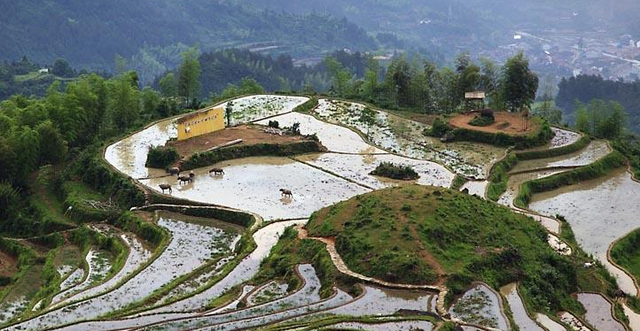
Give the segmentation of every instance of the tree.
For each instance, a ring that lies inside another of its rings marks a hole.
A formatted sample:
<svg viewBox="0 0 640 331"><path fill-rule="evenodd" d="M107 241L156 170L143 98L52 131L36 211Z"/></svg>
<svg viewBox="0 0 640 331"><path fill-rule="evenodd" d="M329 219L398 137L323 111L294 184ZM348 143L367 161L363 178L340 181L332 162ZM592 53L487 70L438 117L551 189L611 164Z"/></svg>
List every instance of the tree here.
<svg viewBox="0 0 640 331"><path fill-rule="evenodd" d="M340 96L346 96L348 92L348 84L352 77L352 76L342 65L336 58L330 56L325 59L325 64L327 68L329 74L332 79L335 89L335 93Z"/></svg>
<svg viewBox="0 0 640 331"><path fill-rule="evenodd" d="M411 92L410 88L412 77L411 69L408 63L404 57L395 57L389 66L385 82L387 88L395 98L398 106L403 107L411 107Z"/></svg>
<svg viewBox="0 0 640 331"><path fill-rule="evenodd" d="M519 52L517 55L509 59L503 68L503 70L500 84L502 92L501 94L506 107L510 111L519 111L526 107L529 107L534 100L538 87L538 76L529 69L529 63L523 52Z"/></svg>
<svg viewBox="0 0 640 331"><path fill-rule="evenodd" d="M139 110L139 106L138 91L132 87L131 78L126 75L119 78L114 82L112 96L113 102L111 112L113 120L119 130L124 131L130 126L132 125L137 117Z"/></svg>
<svg viewBox="0 0 640 331"><path fill-rule="evenodd" d="M168 72L159 82L160 90L162 94L162 96L167 97L174 97L178 96L178 86L173 72Z"/></svg>
<svg viewBox="0 0 640 331"><path fill-rule="evenodd" d="M369 107L365 107L361 112L361 113L359 121L367 126L367 138L369 135L369 133L372 126L375 125L376 121L376 112L370 108Z"/></svg>
<svg viewBox="0 0 640 331"><path fill-rule="evenodd" d="M547 120L551 124L557 125L561 123L562 119L562 112L559 108L555 107L555 104L553 100L553 78L548 75L545 81L544 90L543 94L541 98L541 102L533 108L534 115L538 116Z"/></svg>
<svg viewBox="0 0 640 331"><path fill-rule="evenodd" d="M51 73L56 76L67 78L74 77L76 73L66 60L62 59L57 59L54 63Z"/></svg>
<svg viewBox="0 0 640 331"><path fill-rule="evenodd" d="M37 126L36 130L40 139L40 159L39 164L43 165L46 164L58 164L63 160L67 152L67 143L63 138L59 131L55 127L51 121L48 120Z"/></svg>
<svg viewBox="0 0 640 331"><path fill-rule="evenodd" d="M192 48L182 54L182 62L178 70L178 92L179 96L184 97L187 104L192 103L199 95L201 86L199 81L201 73L201 67L198 58L198 52L196 48Z"/></svg>
<svg viewBox="0 0 640 331"><path fill-rule="evenodd" d="M142 112L145 114L151 115L155 114L157 109L160 104L161 100L160 95L154 90L149 87L145 87L141 92Z"/></svg>
<svg viewBox="0 0 640 331"><path fill-rule="evenodd" d="M233 101L229 101L226 106L225 109L225 115L227 122L227 126L230 127L231 125L231 119L233 111L234 104Z"/></svg>

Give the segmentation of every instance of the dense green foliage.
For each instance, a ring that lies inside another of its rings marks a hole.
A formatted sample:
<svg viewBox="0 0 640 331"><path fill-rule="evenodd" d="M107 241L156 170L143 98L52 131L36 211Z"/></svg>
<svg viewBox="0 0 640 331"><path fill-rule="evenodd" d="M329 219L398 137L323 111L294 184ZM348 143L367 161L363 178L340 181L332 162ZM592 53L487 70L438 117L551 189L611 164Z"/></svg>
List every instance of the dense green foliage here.
<svg viewBox="0 0 640 331"><path fill-rule="evenodd" d="M635 135L626 135L616 140L611 142L614 148L619 151L623 154L629 159L631 170L634 175L635 179L640 179L640 138Z"/></svg>
<svg viewBox="0 0 640 331"><path fill-rule="evenodd" d="M542 311L563 309L577 306L569 295L577 290L576 267L569 259L554 252L547 243L547 233L538 223L525 216L482 199L446 189L418 186L405 186L375 192L350 199L314 213L306 227L311 235L335 237L337 250L351 269L362 274L391 281L409 283L429 283L435 279L434 270L440 266L446 275L451 296L461 294L473 280L485 281L494 288L517 281L521 283L522 294L531 304L532 309Z"/></svg>
<svg viewBox="0 0 640 331"><path fill-rule="evenodd" d="M495 164L492 168L490 172L489 180L489 184L487 190L487 198L493 201L497 201L507 188L509 178L508 173L518 163L518 159L517 155L513 152L509 152L504 158Z"/></svg>
<svg viewBox="0 0 640 331"><path fill-rule="evenodd" d="M488 59L482 59L480 65L475 64L468 53L462 53L457 57L453 68L445 67L438 68L435 63L417 57L410 61L406 56L395 56L384 73L378 61L369 60L363 79L356 77L337 62L328 57L326 61L332 83L328 93L343 97L360 99L388 109L406 109L424 113L450 113L471 109L478 106L465 101L465 92L484 90L487 95L489 106L495 109L507 109L517 112L533 103L538 77L530 71L527 60L521 53L510 59L507 66L501 68ZM511 84L517 84L518 88L513 88Z"/></svg>
<svg viewBox="0 0 640 331"><path fill-rule="evenodd" d="M308 140L299 142L284 144L271 144L265 143L261 144L234 146L223 148L217 150L197 153L193 155L182 164L182 170L190 170L215 164L222 161L241 158L259 156L287 156L317 152L321 152L323 148L319 142L314 140Z"/></svg>
<svg viewBox="0 0 640 331"><path fill-rule="evenodd" d="M468 182L468 179L465 177L459 174L456 174L450 188L453 190L460 190L464 184Z"/></svg>
<svg viewBox="0 0 640 331"><path fill-rule="evenodd" d="M71 219L81 223L96 222L102 222L117 217L121 209L114 207L97 208L90 203L101 203L106 200L102 195L94 191L82 183L70 181L64 183L61 187L64 198L64 206L67 211L65 215Z"/></svg>
<svg viewBox="0 0 640 331"><path fill-rule="evenodd" d="M369 50L376 48L376 42L361 29L345 19L338 19L322 14L293 15L282 11L260 11L235 1L210 1L194 0L180 1L162 0L158 1L146 0L132 2L119 0L102 3L79 3L56 0L42 6L27 2L8 2L0 15L0 39L6 41L0 52L0 58L15 59L26 54L38 61L52 62L57 58L65 58L76 66L96 68L112 68L116 54L128 58L132 69L139 70L145 83L178 63L186 45L199 44L201 48L207 50L224 47L241 46L250 49L273 46L280 52L285 51L298 55L315 54L328 50L348 48L352 49Z"/></svg>
<svg viewBox="0 0 640 331"><path fill-rule="evenodd" d="M612 247L610 251L610 255L613 261L631 274L636 279L640 279L640 230L635 230L616 242Z"/></svg>
<svg viewBox="0 0 640 331"><path fill-rule="evenodd" d="M614 169L624 166L627 160L622 153L615 150L606 156L591 164L569 171L560 173L555 175L526 182L521 185L518 196L515 201L515 204L521 207L526 207L529 203L533 194L549 191L565 186L572 185L584 181L597 178L604 176Z"/></svg>
<svg viewBox="0 0 640 331"><path fill-rule="evenodd" d="M393 179L402 180L415 180L420 177L414 169L409 166L405 165L399 165L389 162L381 162L370 174L372 175L385 177Z"/></svg>
<svg viewBox="0 0 640 331"><path fill-rule="evenodd" d="M162 146L158 146L150 148L145 165L147 167L165 169L175 162L179 160L180 156L175 148Z"/></svg>
<svg viewBox="0 0 640 331"><path fill-rule="evenodd" d="M624 133L627 116L626 110L617 102L607 102L593 98L588 104L577 103L575 113L575 128L578 130L599 138L616 139Z"/></svg>
<svg viewBox="0 0 640 331"><path fill-rule="evenodd" d="M606 80L600 76L579 75L581 76L566 78L559 83L559 92L556 98L556 104L568 114L574 113L580 107L580 103L585 104L589 103L592 99L600 99L606 101L614 101L618 103L629 112L629 128L637 134L640 134L640 92L640 81L627 82L625 81ZM574 118L577 122L577 113ZM576 100L580 102L576 105Z"/></svg>

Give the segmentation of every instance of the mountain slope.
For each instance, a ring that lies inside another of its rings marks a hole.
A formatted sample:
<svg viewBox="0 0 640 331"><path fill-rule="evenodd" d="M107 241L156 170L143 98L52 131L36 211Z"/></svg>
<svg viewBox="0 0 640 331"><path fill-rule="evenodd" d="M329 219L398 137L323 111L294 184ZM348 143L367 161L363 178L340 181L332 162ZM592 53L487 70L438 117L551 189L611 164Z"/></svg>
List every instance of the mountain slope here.
<svg viewBox="0 0 640 331"><path fill-rule="evenodd" d="M287 52L309 54L339 48L346 48L363 50L375 48L375 43L363 30L348 21L315 14L303 16L269 11L260 11L235 2L220 0L141 0L135 1L117 0L107 1L51 0L45 2L32 0L18 1L0 0L0 4L3 9L0 13L0 59L17 59L26 54L35 61L51 63L57 57L67 58L74 66L97 68L104 68L112 65L116 54L129 58L143 49L171 47L180 44L192 45L197 43L203 50L253 43L267 42L276 49L285 47Z"/></svg>

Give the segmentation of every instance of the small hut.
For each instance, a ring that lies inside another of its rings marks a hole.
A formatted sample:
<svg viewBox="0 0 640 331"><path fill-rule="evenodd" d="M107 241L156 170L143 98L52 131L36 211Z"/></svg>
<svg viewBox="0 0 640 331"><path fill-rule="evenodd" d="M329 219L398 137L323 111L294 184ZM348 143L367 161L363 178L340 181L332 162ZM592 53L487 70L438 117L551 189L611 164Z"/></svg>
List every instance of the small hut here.
<svg viewBox="0 0 640 331"><path fill-rule="evenodd" d="M473 109L484 108L486 96L486 93L483 91L475 91L473 92L466 92L465 95L465 100L467 108L468 110Z"/></svg>

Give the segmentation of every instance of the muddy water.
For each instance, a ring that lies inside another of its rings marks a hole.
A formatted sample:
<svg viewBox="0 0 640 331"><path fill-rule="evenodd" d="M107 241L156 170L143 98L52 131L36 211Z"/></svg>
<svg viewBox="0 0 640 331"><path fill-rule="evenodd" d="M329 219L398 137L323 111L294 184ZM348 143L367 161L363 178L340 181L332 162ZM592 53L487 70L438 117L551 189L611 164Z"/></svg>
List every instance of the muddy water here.
<svg viewBox="0 0 640 331"><path fill-rule="evenodd" d="M292 111L298 106L309 100L305 97L270 95L256 95L254 96L249 96L233 100L232 125L250 122L264 118ZM226 102L215 107L226 108Z"/></svg>
<svg viewBox="0 0 640 331"><path fill-rule="evenodd" d="M383 331L409 331L416 330L431 331L434 327L433 323L426 321L400 321L396 322L386 322L371 324L373 323L367 323L349 322L334 324L329 328L333 330L335 329L356 330Z"/></svg>
<svg viewBox="0 0 640 331"><path fill-rule="evenodd" d="M149 147L162 146L172 137L177 137L177 129L174 120L165 120L149 127L146 129L107 147L105 154L105 159L120 171L134 178L143 178L149 176L149 172L145 165Z"/></svg>
<svg viewBox="0 0 640 331"><path fill-rule="evenodd" d="M578 293L578 301L586 308L585 320L598 330L617 331L625 331L624 326L612 317L612 306L601 294L583 293Z"/></svg>
<svg viewBox="0 0 640 331"><path fill-rule="evenodd" d="M534 321L533 321L527 313L521 298L518 293L516 282L508 285L501 288L500 291L506 298L512 313L514 321L517 325L521 331L545 331Z"/></svg>
<svg viewBox="0 0 640 331"><path fill-rule="evenodd" d="M637 293L633 280L626 274L608 262L607 257L607 250L614 241L640 226L640 203L640 184L632 180L630 174L623 169L619 169L607 177L580 183L550 192L534 195L530 208L546 215L553 215L560 214L566 217L571 226L579 244L587 253L592 254L617 278L618 284L623 291L633 295Z"/></svg>
<svg viewBox="0 0 640 331"><path fill-rule="evenodd" d="M476 195L480 197L484 198L487 187L489 183L488 181L467 181L460 189L461 191L466 189L468 190L470 195Z"/></svg>
<svg viewBox="0 0 640 331"><path fill-rule="evenodd" d="M429 301L435 294L429 292L417 291L394 290L375 287L367 285L365 288L365 294L346 305L324 312L339 315L359 316L374 315L388 315L393 314L399 310L403 309L427 312L429 309Z"/></svg>
<svg viewBox="0 0 640 331"><path fill-rule="evenodd" d="M592 163L612 152L610 148L606 142L601 140L592 141L585 149L573 153L552 158L529 160L520 162L512 169L512 173L537 169L560 167L574 167L587 165Z"/></svg>
<svg viewBox="0 0 640 331"><path fill-rule="evenodd" d="M296 159L364 185L377 189L409 183L415 183L434 186L449 187L453 180L454 174L439 164L427 161L420 161L393 155L347 155L326 153L324 154L313 154L296 157ZM401 165L407 165L412 167L421 177L415 181L403 181L393 180L377 176L369 175L381 162L389 162Z"/></svg>
<svg viewBox="0 0 640 331"><path fill-rule="evenodd" d="M573 315L572 314L567 312L564 312L560 314L560 318L563 323L568 324L571 328L571 330L578 331L592 331L587 327L578 319Z"/></svg>
<svg viewBox="0 0 640 331"><path fill-rule="evenodd" d="M252 306L248 308L231 311L227 313L209 315L159 324L159 325L147 328L150 330L164 330L191 329L203 325L215 325L250 318L282 312L292 308L302 307L308 305L316 303L320 301L319 291L320 287L320 281L317 276L314 268L310 265L301 265L296 267L304 280L304 286L290 296L286 296L263 304Z"/></svg>
<svg viewBox="0 0 640 331"><path fill-rule="evenodd" d="M258 124L267 125L270 120L274 120L279 122L280 127L287 127L291 126L295 123L300 123L300 132L305 135L316 134L322 144L331 151L337 152L363 154L364 153L386 153L368 144L355 132L347 128L337 125L327 123L317 119L312 116L299 113L290 113L284 115L278 116L271 119L257 122Z"/></svg>
<svg viewBox="0 0 640 331"><path fill-rule="evenodd" d="M637 313L627 306L627 304L622 304L623 309L626 316L628 317L629 321L629 326L632 331L640 331L640 314Z"/></svg>
<svg viewBox="0 0 640 331"><path fill-rule="evenodd" d="M174 182L169 182L175 186L172 195L176 197L202 202L212 203L253 212L261 216L266 220L304 218L308 217L315 211L332 204L371 191L363 187L288 158L264 157L231 160L216 164L215 167L223 168L226 173L222 176L210 176L208 172L209 168L194 169L196 176L193 183L181 186ZM169 180L176 181L175 177L146 180L142 182L154 189L159 190L158 185ZM278 190L282 188L292 190L293 198L284 198Z"/></svg>
<svg viewBox="0 0 640 331"><path fill-rule="evenodd" d="M544 150L562 147L570 145L576 142L581 138L581 134L579 133L564 129L553 127L551 129L555 134L554 138L550 142L544 146L536 147L538 148L528 149L529 150Z"/></svg>
<svg viewBox="0 0 640 331"><path fill-rule="evenodd" d="M524 173L523 174L511 175L508 182L508 186L506 192L502 195L498 201L498 203L511 208L515 211L525 214L533 218L542 224L546 229L555 234L560 234L560 223L556 220L552 218L533 214L515 207L514 205L514 201L519 191L520 187L524 182L553 175L562 172L561 170L543 170L538 172Z"/></svg>
<svg viewBox="0 0 640 331"><path fill-rule="evenodd" d="M540 325L544 326L547 330L552 331L567 331L565 327L560 324L546 315L538 313L536 316L536 319Z"/></svg>
<svg viewBox="0 0 640 331"><path fill-rule="evenodd" d="M98 316L121 309L132 303L144 298L171 281L177 277L190 272L204 263L214 254L219 254L232 249L230 246L238 235L234 233L230 234L220 229L181 221L174 216L170 218L163 216L158 221L158 225L168 230L172 237L167 247L159 257L149 266L123 285L112 291L100 296L52 311L16 326L11 329L32 330L39 330L45 328L98 317Z"/></svg>
<svg viewBox="0 0 640 331"><path fill-rule="evenodd" d="M485 284L478 283L464 294L464 295L453 304L449 311L452 317L456 318L468 323L505 330L508 329L508 322L502 311L502 304L499 295Z"/></svg>

